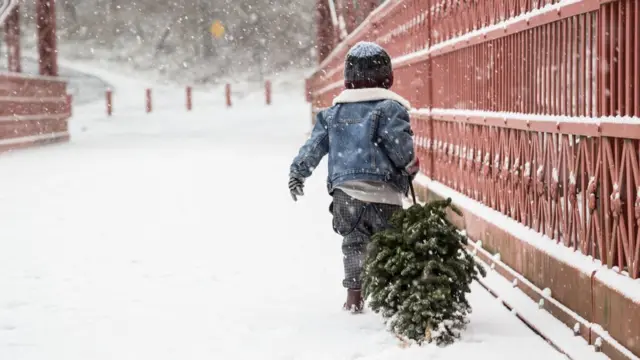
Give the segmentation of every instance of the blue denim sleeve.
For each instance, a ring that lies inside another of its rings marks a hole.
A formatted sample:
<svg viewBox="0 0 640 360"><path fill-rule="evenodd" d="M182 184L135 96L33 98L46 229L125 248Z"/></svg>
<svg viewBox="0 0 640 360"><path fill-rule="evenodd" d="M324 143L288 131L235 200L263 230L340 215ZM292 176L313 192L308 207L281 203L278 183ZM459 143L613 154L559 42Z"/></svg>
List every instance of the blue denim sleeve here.
<svg viewBox="0 0 640 360"><path fill-rule="evenodd" d="M411 128L409 114L405 107L394 101L388 99L382 106L379 120L378 133L380 144L393 163L398 169L403 170L414 158L413 132Z"/></svg>
<svg viewBox="0 0 640 360"><path fill-rule="evenodd" d="M325 112L322 111L317 114L315 125L309 138L306 142L300 149L298 154L293 161L290 168L290 176L306 178L310 176L324 156L328 153L329 147L328 130L326 121L324 116Z"/></svg>

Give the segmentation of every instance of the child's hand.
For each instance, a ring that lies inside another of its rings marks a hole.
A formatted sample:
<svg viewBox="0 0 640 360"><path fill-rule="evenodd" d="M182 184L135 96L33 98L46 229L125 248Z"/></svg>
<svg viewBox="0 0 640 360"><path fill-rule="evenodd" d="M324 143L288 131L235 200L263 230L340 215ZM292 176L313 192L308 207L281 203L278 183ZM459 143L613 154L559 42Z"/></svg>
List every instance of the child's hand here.
<svg viewBox="0 0 640 360"><path fill-rule="evenodd" d="M416 156L407 166L405 170L411 181L415 178L418 173L420 169L420 165L419 160Z"/></svg>
<svg viewBox="0 0 640 360"><path fill-rule="evenodd" d="M297 201L297 196L303 196L304 194L303 190L304 186L304 179L299 177L291 176L289 182L288 186L289 186L290 193L294 201Z"/></svg>

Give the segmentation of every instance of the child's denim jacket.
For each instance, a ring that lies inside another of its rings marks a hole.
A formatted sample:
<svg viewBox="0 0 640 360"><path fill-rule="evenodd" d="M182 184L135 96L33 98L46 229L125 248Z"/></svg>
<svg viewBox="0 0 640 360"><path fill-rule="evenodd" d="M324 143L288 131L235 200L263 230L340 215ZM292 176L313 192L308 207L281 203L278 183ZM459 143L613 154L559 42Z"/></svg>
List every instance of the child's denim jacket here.
<svg viewBox="0 0 640 360"><path fill-rule="evenodd" d="M318 113L315 125L309 139L301 148L290 168L290 175L301 178L309 177L324 156L328 153L328 175L327 186L330 194L336 186L349 181L377 181L389 183L404 194L408 193L409 179L405 171L406 166L414 159L414 148L408 111L410 103L390 90L375 88L344 90L334 101L333 106Z"/></svg>

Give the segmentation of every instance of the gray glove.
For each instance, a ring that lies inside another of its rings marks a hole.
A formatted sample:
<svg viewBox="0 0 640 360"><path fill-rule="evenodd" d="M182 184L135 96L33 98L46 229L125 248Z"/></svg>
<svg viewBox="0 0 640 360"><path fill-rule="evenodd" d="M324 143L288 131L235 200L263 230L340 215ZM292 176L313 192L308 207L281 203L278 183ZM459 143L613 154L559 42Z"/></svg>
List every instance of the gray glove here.
<svg viewBox="0 0 640 360"><path fill-rule="evenodd" d="M289 180L288 186L290 191L290 193L294 201L297 201L297 197L299 196L303 196L304 194L303 187L304 189L304 178L292 175Z"/></svg>

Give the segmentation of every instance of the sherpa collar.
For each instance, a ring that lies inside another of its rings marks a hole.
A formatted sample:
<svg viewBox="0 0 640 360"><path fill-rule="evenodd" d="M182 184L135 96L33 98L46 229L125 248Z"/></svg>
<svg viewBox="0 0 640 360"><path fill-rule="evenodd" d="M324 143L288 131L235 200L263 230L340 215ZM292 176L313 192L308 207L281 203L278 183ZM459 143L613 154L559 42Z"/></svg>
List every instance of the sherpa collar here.
<svg viewBox="0 0 640 360"><path fill-rule="evenodd" d="M394 92L390 90L382 88L363 88L361 89L349 89L343 90L341 94L334 98L333 105L340 103L349 103L389 99L397 101L409 111L411 108L410 102Z"/></svg>

